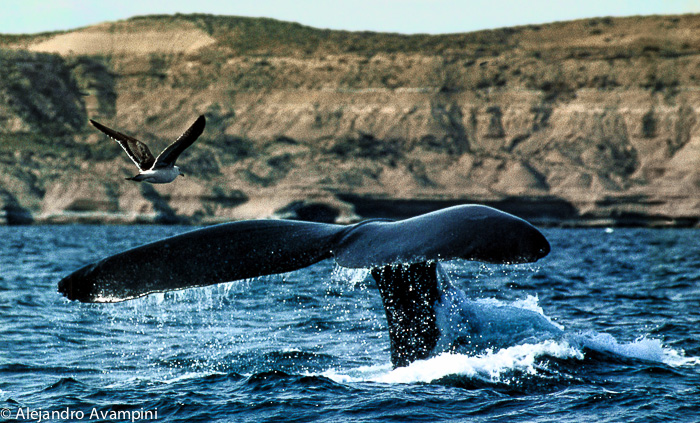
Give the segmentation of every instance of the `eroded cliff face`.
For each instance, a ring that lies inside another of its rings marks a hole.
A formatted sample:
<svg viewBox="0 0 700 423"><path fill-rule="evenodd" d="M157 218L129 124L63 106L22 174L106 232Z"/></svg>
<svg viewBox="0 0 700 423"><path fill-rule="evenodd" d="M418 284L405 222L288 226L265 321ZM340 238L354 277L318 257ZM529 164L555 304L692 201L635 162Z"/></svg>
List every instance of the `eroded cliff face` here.
<svg viewBox="0 0 700 423"><path fill-rule="evenodd" d="M271 216L345 222L373 216L403 217L448 205L473 202L490 204L539 223L605 225L698 225L700 217L700 89L700 37L698 16L594 20L436 37L374 34L339 33L268 21L257 31L280 32L280 39L244 52L233 33L246 40L253 20L230 21L225 32L219 17L178 16L138 19L52 36L9 42L0 57L7 65L0 87L0 219L8 223L45 222L125 222L204 223ZM207 116L206 132L178 161L187 176L165 186L140 185L122 179L135 173L135 168L115 143L86 125L88 117L142 139L156 153L180 134L200 113ZM311 45L293 42L298 31L320 40ZM158 46L158 31L169 41Z"/></svg>

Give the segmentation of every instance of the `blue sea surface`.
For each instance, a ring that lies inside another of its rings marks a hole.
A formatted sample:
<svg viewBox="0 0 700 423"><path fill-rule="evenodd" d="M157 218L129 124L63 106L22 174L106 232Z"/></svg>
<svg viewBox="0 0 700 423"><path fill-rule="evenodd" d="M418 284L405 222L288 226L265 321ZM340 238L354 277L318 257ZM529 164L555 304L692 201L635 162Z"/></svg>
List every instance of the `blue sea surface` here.
<svg viewBox="0 0 700 423"><path fill-rule="evenodd" d="M296 272L162 294L114 304L85 304L69 301L56 292L57 281L78 267L116 252L192 228L165 226L30 226L0 228L0 405L3 421L62 421L72 411L72 421L115 421L115 416L136 421L229 422L340 422L426 422L449 421L490 422L597 422L700 421L700 231L691 229L544 229L552 247L551 255L532 265L500 266L458 260L444 265L448 277L492 321L493 332L511 332L516 310L531 310L565 331L567 337L509 345L467 354L443 354L392 370L384 310L374 282L367 271L342 269L329 260Z"/></svg>

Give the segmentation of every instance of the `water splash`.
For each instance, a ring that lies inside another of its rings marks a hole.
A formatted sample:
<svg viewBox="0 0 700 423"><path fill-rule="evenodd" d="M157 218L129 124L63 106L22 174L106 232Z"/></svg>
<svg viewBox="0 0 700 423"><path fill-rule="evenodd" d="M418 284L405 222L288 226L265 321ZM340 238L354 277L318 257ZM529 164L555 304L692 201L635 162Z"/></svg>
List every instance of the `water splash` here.
<svg viewBox="0 0 700 423"><path fill-rule="evenodd" d="M684 357L684 353L664 346L660 340L641 337L632 342L620 342L610 334L594 332L566 332L564 327L552 321L540 305L538 297L529 295L524 298L508 301L492 298L469 299L464 292L453 287L448 273L440 269L442 299L435 307L438 326L441 331L441 338L435 351L437 355L429 359L416 361L407 366L394 369L388 364L361 367L345 371L332 369L320 374L340 383L357 382L401 383L428 383L451 376L480 380L495 384L510 383L513 374L548 377L547 358L583 361L588 350L610 354L614 356L674 366L700 364L700 359ZM460 339L466 351L453 347ZM516 382L522 378L516 377Z"/></svg>
<svg viewBox="0 0 700 423"><path fill-rule="evenodd" d="M332 282L347 285L352 288L361 284L369 278L370 274L370 269L366 268L350 268L342 267L336 264L333 267L330 278Z"/></svg>
<svg viewBox="0 0 700 423"><path fill-rule="evenodd" d="M580 350L564 341L556 341L549 340L536 344L524 344L501 349L496 351L490 349L475 355L448 353L443 353L429 359L416 361L407 366L394 369L388 364L373 366L363 367L347 372L340 372L336 369L326 371L322 375L340 383L359 382L402 383L429 383L453 375L463 376L469 378L477 378L495 383L507 382L506 376L515 372L533 375L537 374L539 367L538 360L544 357L581 360L585 357Z"/></svg>
<svg viewBox="0 0 700 423"><path fill-rule="evenodd" d="M635 359L664 364L675 367L685 365L689 365L700 364L700 359L695 357L685 357L683 353L664 346L661 340L641 337L630 343L622 343L610 334L590 331L567 334L568 341L579 348L587 348L594 351L606 353L625 358Z"/></svg>

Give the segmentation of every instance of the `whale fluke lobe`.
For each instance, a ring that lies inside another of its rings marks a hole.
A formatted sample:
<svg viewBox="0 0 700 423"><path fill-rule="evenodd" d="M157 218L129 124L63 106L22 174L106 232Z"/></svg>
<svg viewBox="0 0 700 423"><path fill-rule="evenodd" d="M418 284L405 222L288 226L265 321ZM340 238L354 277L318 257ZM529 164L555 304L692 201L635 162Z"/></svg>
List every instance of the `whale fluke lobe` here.
<svg viewBox="0 0 700 423"><path fill-rule="evenodd" d="M462 205L444 209L399 221L366 221L349 230L334 253L337 263L343 267L356 268L368 268L392 264L418 263L429 261L445 261L455 259L462 259L493 263L516 263L533 262L547 255L550 250L549 242L536 228L522 219L489 207L477 205Z"/></svg>
<svg viewBox="0 0 700 423"><path fill-rule="evenodd" d="M331 257L330 250L344 226L281 220L251 220L218 225L196 230L122 252L85 266L70 274L59 282L58 290L69 299L84 302L120 302L153 293L203 286L266 275L281 273L306 267L321 260Z"/></svg>
<svg viewBox="0 0 700 423"><path fill-rule="evenodd" d="M388 321L393 365L399 367L429 356L435 347L440 336L434 308L441 295L437 280L437 262L455 259L473 260L494 263L516 263L533 262L547 255L551 249L545 237L529 223L512 215L484 206L465 205L452 207L400 221L372 220L349 226L286 220L255 220L235 222L203 228L131 249L82 267L61 280L57 290L69 299L84 302L118 302L154 293L203 286L300 269L325 259L334 258L340 266L354 268L369 268L381 294Z"/></svg>

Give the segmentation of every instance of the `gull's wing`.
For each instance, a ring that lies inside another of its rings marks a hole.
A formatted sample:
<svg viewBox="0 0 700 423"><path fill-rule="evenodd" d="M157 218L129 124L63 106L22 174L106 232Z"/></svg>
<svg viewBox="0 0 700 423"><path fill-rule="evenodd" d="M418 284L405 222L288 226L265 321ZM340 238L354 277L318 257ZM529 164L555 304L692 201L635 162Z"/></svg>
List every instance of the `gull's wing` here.
<svg viewBox="0 0 700 423"><path fill-rule="evenodd" d="M124 150L130 158L137 166L142 171L149 170L155 162L155 159L147 146L139 140L109 128L95 121L90 119L91 124L104 133L116 141Z"/></svg>
<svg viewBox="0 0 700 423"><path fill-rule="evenodd" d="M173 165L181 153L191 145L203 132L205 125L205 116L200 116L178 139L165 149L161 153L157 158L153 167L156 168L168 167Z"/></svg>

